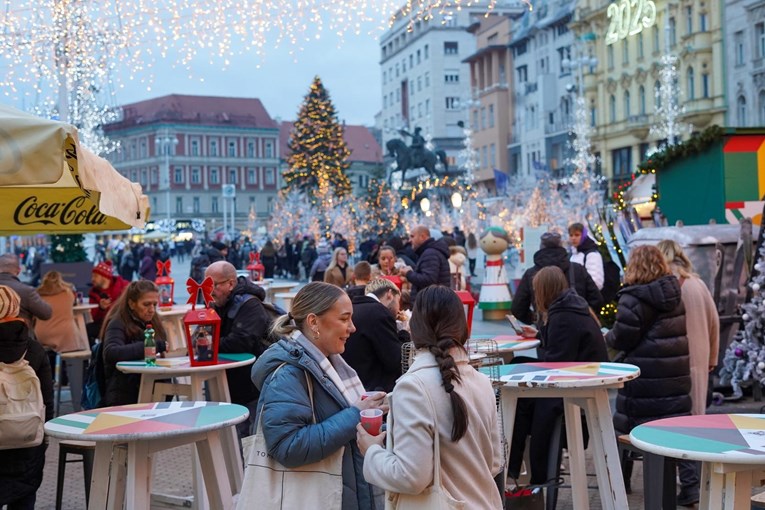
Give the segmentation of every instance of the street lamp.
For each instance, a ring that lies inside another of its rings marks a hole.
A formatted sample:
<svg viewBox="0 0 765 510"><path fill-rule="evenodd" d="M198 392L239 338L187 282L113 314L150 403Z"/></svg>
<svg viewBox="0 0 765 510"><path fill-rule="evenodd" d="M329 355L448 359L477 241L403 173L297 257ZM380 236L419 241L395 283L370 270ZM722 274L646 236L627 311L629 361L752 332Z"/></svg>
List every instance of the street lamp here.
<svg viewBox="0 0 765 510"><path fill-rule="evenodd" d="M162 188L164 188L166 196L166 216L167 220L171 220L170 211L170 191L171 187L170 182L170 158L171 146L174 154L178 141L175 135L170 135L168 130L166 129L163 136L157 136L155 139L155 143L158 149L164 156L164 163L160 179Z"/></svg>

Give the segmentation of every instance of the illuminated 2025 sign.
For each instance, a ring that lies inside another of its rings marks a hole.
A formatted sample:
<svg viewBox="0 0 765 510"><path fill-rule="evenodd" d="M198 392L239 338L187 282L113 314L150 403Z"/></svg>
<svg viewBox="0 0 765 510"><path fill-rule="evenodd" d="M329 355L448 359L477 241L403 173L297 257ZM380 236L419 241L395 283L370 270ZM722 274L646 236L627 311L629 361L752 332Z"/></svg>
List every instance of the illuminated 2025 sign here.
<svg viewBox="0 0 765 510"><path fill-rule="evenodd" d="M613 44L618 41L639 33L645 28L649 28L655 24L657 12L655 2L651 0L620 0L609 5L607 9L607 16L610 20L609 27L605 39L607 45Z"/></svg>

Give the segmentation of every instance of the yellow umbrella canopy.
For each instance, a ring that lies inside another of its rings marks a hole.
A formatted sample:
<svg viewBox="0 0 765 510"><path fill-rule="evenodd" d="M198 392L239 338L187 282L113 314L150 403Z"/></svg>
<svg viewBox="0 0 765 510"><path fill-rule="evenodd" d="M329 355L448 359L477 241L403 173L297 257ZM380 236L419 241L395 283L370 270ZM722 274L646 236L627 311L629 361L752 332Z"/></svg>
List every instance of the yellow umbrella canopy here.
<svg viewBox="0 0 765 510"><path fill-rule="evenodd" d="M76 128L68 124L38 117L4 105L0 105L0 233L33 233L38 232L77 233L110 230L124 230L134 227L144 228L148 215L148 200L139 184L131 182L114 169L111 164L80 145Z"/></svg>

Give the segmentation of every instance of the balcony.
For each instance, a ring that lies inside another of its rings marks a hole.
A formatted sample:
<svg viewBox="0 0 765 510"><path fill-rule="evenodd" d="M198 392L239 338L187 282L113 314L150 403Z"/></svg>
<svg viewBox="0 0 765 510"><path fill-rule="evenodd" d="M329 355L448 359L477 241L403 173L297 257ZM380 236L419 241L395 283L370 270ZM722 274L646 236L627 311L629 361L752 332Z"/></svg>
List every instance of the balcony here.
<svg viewBox="0 0 765 510"><path fill-rule="evenodd" d="M574 122L573 116L567 116L562 119L558 120L553 123L545 123L545 134L555 134L563 132L567 132L571 130Z"/></svg>
<svg viewBox="0 0 765 510"><path fill-rule="evenodd" d="M648 115L644 114L632 115L627 118L627 129L633 136L640 140L645 140L649 133L650 127L650 120Z"/></svg>
<svg viewBox="0 0 765 510"><path fill-rule="evenodd" d="M536 92L538 89L538 85L536 82L530 83L532 82L526 82L525 85L525 95L529 95L532 93Z"/></svg>

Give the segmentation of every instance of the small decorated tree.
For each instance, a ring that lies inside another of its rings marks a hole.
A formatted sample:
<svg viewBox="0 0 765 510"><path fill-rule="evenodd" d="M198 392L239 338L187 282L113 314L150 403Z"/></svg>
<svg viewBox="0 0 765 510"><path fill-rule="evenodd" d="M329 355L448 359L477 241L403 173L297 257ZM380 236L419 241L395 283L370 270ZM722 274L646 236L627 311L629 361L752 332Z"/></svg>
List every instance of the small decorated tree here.
<svg viewBox="0 0 765 510"><path fill-rule="evenodd" d="M87 256L83 246L83 234L71 234L67 235L50 235L51 251L51 257L52 261L57 263L64 262L82 262L87 260Z"/></svg>

